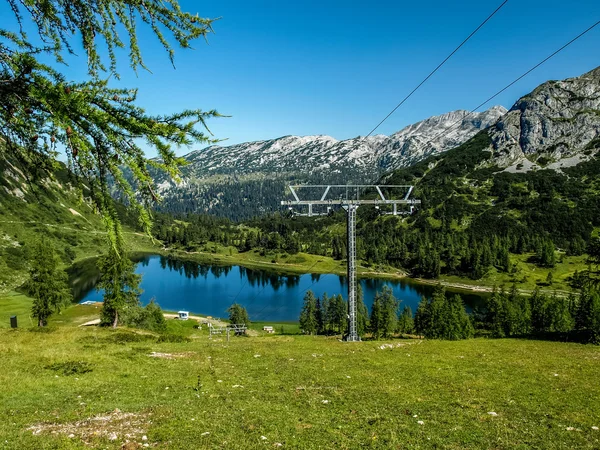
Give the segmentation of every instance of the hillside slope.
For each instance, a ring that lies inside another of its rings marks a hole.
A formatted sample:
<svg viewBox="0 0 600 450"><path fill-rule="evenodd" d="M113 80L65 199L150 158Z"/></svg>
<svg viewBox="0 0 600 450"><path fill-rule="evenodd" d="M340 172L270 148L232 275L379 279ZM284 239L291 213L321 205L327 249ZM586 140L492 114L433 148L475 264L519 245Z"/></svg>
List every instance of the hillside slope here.
<svg viewBox="0 0 600 450"><path fill-rule="evenodd" d="M86 192L75 188L65 168L61 166L51 175L37 180L28 180L16 164L7 160L0 160L0 293L5 293L18 287L25 281L27 275L29 252L33 244L43 236L55 247L66 268L75 260L103 253L106 242L104 226L100 216L95 212L91 202L86 197ZM132 246L149 245L149 241L132 233L128 233L128 240ZM127 213L123 210L123 218L127 219Z"/></svg>
<svg viewBox="0 0 600 450"><path fill-rule="evenodd" d="M541 85L528 95L518 100L508 113L490 129L490 133L495 163L500 167L509 167L509 171L528 170L545 166L559 171L563 167L570 167L587 160L600 148L600 71L600 67L578 77L559 81L550 81Z"/></svg>
<svg viewBox="0 0 600 450"><path fill-rule="evenodd" d="M393 184L416 184L415 197L423 200L422 209L413 221L415 228L431 237L435 257L441 259L441 273L463 275L478 279L499 271L510 274L509 280L521 282L532 276L525 268L526 263L533 262L550 270L566 256L578 257L587 253L600 225L600 117L596 109L600 104L594 93L600 93L600 69L579 77L561 82L547 82L518 101L512 109L492 127L482 132L461 146L386 176L383 181ZM580 260L563 277L572 278L575 270L585 269Z"/></svg>

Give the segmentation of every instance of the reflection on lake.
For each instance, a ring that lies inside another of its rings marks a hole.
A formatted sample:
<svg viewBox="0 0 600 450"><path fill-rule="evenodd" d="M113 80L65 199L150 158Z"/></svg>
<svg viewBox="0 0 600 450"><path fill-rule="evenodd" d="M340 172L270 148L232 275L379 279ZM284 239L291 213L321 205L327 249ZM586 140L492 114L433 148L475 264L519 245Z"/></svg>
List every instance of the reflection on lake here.
<svg viewBox="0 0 600 450"><path fill-rule="evenodd" d="M345 276L318 274L290 275L257 269L250 269L239 266L224 266L205 264L162 256L154 255L134 259L138 263L135 272L142 275L141 287L144 291L140 299L145 306L153 297L164 310L183 310L218 317L226 317L226 310L234 301L247 308L251 321L297 321L306 291L311 289L318 297L326 293L330 296L340 294L347 299L347 285ZM422 296L429 296L433 290L432 286L421 285L404 280L360 279L365 301L369 311L376 292L381 290L384 285L391 287L396 297L402 302L400 306L409 305L414 312ZM88 261L85 268L73 267L71 275L75 298L79 301L102 301L102 293L92 288L98 281L97 268ZM476 306L483 297L473 294L462 295L467 306Z"/></svg>

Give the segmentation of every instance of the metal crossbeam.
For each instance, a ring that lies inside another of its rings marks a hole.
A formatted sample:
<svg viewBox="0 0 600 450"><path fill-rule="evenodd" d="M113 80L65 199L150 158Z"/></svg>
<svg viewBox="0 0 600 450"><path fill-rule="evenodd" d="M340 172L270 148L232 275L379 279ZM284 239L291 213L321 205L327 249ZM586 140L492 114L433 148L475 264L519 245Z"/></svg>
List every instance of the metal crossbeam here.
<svg viewBox="0 0 600 450"><path fill-rule="evenodd" d="M357 295L356 272L356 211L360 205L371 205L377 208L381 205L392 205L392 213L382 213L395 215L412 213L416 205L421 204L419 200L409 198L413 191L414 186L396 185L293 185L288 187L295 200L282 201L281 204L291 209L295 206L308 206L308 214L298 214L310 216L327 214L333 206L341 206L347 211L347 232L348 238L347 243L348 265L348 334L344 337L344 341L360 341L357 328ZM316 190L324 189L323 193L310 199L301 199L298 193L302 188ZM382 188L386 190L394 189L399 190L406 190L401 199L389 199L385 197ZM361 199L361 190L374 189L380 198L374 199ZM343 188L346 192L337 198L327 198L332 192ZM314 212L314 206L323 206L327 206L327 213ZM409 207L409 212L398 211L398 205L405 205Z"/></svg>
<svg viewBox="0 0 600 450"><path fill-rule="evenodd" d="M350 204L363 205L387 205L400 204L413 205L420 204L420 200L382 200L378 199L370 200L359 200L353 199L335 200L331 199L329 200L309 200L287 201L282 201L281 204L290 206L297 205L346 205Z"/></svg>

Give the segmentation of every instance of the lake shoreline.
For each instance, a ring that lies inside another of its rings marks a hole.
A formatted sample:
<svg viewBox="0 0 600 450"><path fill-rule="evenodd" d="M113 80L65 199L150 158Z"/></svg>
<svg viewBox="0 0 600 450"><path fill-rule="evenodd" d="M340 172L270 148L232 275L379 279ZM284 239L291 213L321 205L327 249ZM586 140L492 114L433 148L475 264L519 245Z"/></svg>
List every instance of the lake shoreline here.
<svg viewBox="0 0 600 450"><path fill-rule="evenodd" d="M142 292L140 298L143 306L154 299L164 311L177 311L182 310L215 317L225 317L227 309L235 302L244 305L253 320L269 322L297 321L302 308L303 299L309 290L317 297L341 296L347 302L347 278L345 272L331 273L312 273L299 267L292 272L289 265L283 270L273 264L243 264L233 259L204 254L187 254L171 252L143 252L129 255L137 265L135 272L142 276L140 286ZM373 301L386 285L392 290L396 298L415 313L422 298L431 298L435 286L415 283L404 277L385 277L381 272L363 271L358 281L362 289L365 306L370 309ZM74 270L80 277L76 278L80 288L75 300L79 302L102 300L103 291L94 289L94 282L98 276L97 271ZM486 294L460 293L465 305L471 309L484 305ZM87 260L85 266L95 267L94 260Z"/></svg>
<svg viewBox="0 0 600 450"><path fill-rule="evenodd" d="M282 275L317 274L329 274L343 276L347 275L346 269L334 270L324 270L317 268L318 264L311 266L304 264L285 263L243 258L238 258L239 254L231 255L218 254L207 252L190 252L178 249L163 248L157 253L163 256L169 256L191 260L200 263L235 265L253 269L270 269ZM495 286L472 284L448 281L441 279L428 279L411 277L404 271L397 269L390 271L374 270L359 265L357 274L358 278L375 278L384 280L395 281L403 280L411 284L426 286L433 286L440 285L456 293L475 294L491 294ZM570 291L551 289L540 289L540 292L547 294L556 294L560 296L568 296ZM533 294L533 289L517 289L520 294L529 295ZM326 257L318 257L323 260L332 258ZM316 255L309 255L316 258Z"/></svg>
<svg viewBox="0 0 600 450"><path fill-rule="evenodd" d="M347 272L343 264L339 261L335 261L338 269L327 268L323 269L319 267L319 263L325 261L331 266L332 258L309 254L302 254L318 260L316 264L275 262L259 259L253 259L246 257L239 257L248 253L238 253L230 255L219 253L197 251L191 252L179 249L161 247L130 252L134 258L139 257L155 255L170 257L196 262L200 264L213 264L225 266L239 266L250 269L259 269L272 271L279 275L295 275L312 274L346 276ZM367 279L371 278L392 281L402 281L419 286L435 286L440 285L458 294L487 295L491 294L495 287L488 285L464 283L439 279L428 279L411 277L405 272L399 269L381 270L375 270L359 265L357 276L361 279ZM540 289L541 294L555 294L561 297L567 297L572 291L556 289ZM524 289L518 288L517 290L520 294L528 296L532 295L534 289ZM79 259L77 264L95 259L98 255L94 255ZM261 258L257 254L254 258Z"/></svg>

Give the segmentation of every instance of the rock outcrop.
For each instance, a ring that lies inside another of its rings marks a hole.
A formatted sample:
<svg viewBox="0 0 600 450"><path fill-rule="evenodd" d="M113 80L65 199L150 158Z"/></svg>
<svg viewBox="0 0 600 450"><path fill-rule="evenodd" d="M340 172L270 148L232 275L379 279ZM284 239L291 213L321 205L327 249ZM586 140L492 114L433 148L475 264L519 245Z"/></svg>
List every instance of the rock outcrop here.
<svg viewBox="0 0 600 450"><path fill-rule="evenodd" d="M509 167L514 171L517 165L522 170L543 166L558 169L562 166L570 166L589 158L600 145L600 67L579 77L558 81L550 81L541 85L528 95L517 101L507 114L490 129L495 160L499 167Z"/></svg>
<svg viewBox="0 0 600 450"><path fill-rule="evenodd" d="M377 135L366 138L360 137L340 141L328 136L287 136L271 140L250 142L229 146L212 146L189 153L185 158L189 163L183 170L184 185L218 175L244 176L253 174L274 175L290 174L296 176L355 182L373 181L385 172L413 164L430 155L448 150L466 141L479 131L492 125L507 111L504 107L496 106L484 112L471 114L466 111L456 111L432 117L407 127L390 136ZM166 180L158 180L161 192L165 193L175 185Z"/></svg>

